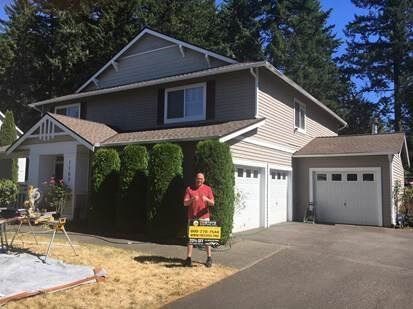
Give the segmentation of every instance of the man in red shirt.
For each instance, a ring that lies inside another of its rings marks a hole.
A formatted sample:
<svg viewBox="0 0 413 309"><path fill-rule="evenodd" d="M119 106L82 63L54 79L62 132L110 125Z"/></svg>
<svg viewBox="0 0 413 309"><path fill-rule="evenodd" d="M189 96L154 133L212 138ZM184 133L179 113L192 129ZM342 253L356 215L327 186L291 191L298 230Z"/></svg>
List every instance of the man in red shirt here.
<svg viewBox="0 0 413 309"><path fill-rule="evenodd" d="M187 187L184 198L184 206L188 207L188 220L196 219L209 221L210 215L209 207L214 206L214 198L212 190L210 187L204 184L205 178L203 173L197 173L195 180L195 186ZM185 266L192 267L192 262L191 257L192 255L193 245L189 244L187 246L187 258L185 262ZM211 251L211 246L206 246L207 252L207 257L206 266L211 268L212 264Z"/></svg>

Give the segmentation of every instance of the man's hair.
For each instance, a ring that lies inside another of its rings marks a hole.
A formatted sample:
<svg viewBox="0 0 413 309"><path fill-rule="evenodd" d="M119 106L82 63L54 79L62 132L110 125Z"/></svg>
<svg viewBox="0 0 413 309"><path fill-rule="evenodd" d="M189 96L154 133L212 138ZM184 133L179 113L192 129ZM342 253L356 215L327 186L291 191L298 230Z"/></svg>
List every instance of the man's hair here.
<svg viewBox="0 0 413 309"><path fill-rule="evenodd" d="M194 175L197 176L200 174L205 178L205 177L204 173L200 172L198 172Z"/></svg>

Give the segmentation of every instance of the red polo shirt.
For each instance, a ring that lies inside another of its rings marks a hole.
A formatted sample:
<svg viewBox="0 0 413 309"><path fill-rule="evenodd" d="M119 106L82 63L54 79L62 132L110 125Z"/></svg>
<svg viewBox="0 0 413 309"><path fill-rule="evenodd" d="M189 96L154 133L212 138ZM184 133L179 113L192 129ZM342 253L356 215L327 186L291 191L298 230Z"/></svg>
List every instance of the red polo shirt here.
<svg viewBox="0 0 413 309"><path fill-rule="evenodd" d="M197 198L192 203L192 204L188 206L188 219L205 219L210 217L208 205L207 203L203 201L202 197L205 196L210 199L214 200L212 189L207 185L203 184L199 188L191 187L187 187L184 198L185 201L193 197Z"/></svg>

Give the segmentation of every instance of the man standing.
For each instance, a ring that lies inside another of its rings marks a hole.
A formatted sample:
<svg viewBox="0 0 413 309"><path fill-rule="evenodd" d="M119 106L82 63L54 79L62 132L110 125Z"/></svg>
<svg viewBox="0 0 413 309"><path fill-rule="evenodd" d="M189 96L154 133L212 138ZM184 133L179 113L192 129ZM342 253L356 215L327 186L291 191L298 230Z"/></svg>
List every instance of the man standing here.
<svg viewBox="0 0 413 309"><path fill-rule="evenodd" d="M195 184L193 187L187 187L184 198L184 206L188 207L188 220L193 220L195 219L209 221L210 215L209 207L214 206L214 198L212 190L210 187L204 184L205 178L203 173L196 173ZM191 258L193 249L193 245L189 244L187 246L187 258L185 262L185 266L192 267L192 262ZM211 268L212 264L211 251L211 246L206 246L207 255L206 266Z"/></svg>

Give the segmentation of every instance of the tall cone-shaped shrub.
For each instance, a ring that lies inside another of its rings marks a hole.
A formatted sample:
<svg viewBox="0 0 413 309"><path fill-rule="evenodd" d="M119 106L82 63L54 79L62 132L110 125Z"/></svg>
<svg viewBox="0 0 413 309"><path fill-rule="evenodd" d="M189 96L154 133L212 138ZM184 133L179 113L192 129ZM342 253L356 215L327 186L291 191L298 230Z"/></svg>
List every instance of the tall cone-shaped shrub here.
<svg viewBox="0 0 413 309"><path fill-rule="evenodd" d="M5 117L0 129L0 146L6 146L12 144L17 138L17 132L14 120L14 117L12 112L8 110L5 114ZM2 163L2 168L8 169L5 175L9 178L17 183L18 177L18 165L17 159L4 159Z"/></svg>
<svg viewBox="0 0 413 309"><path fill-rule="evenodd" d="M181 147L179 145L168 143L161 143L154 146L150 152L150 156L148 168L148 197L147 220L147 230L152 236L175 237L180 225L185 224L185 218L183 210L183 195L184 191L183 184L183 155Z"/></svg>
<svg viewBox="0 0 413 309"><path fill-rule="evenodd" d="M117 230L124 232L140 232L144 226L145 220L146 199L147 195L146 191L147 185L148 153L146 147L139 145L127 145L121 153L121 161L119 185L120 193L116 219L117 223Z"/></svg>
<svg viewBox="0 0 413 309"><path fill-rule="evenodd" d="M95 152L92 163L92 181L91 204L91 212L90 216L91 222L95 226L107 229L112 228L115 222L116 210L116 206L118 199L118 185L120 166L120 160L118 152L114 149L100 149Z"/></svg>
<svg viewBox="0 0 413 309"><path fill-rule="evenodd" d="M215 198L215 205L212 209L212 219L218 222L221 227L221 232L222 236L221 241L224 245L227 242L231 234L233 225L234 207L234 201L235 197L234 190L235 181L234 176L234 168L229 146L228 145L215 140L208 140L199 142L196 149L196 171L204 173L207 184L212 188Z"/></svg>

